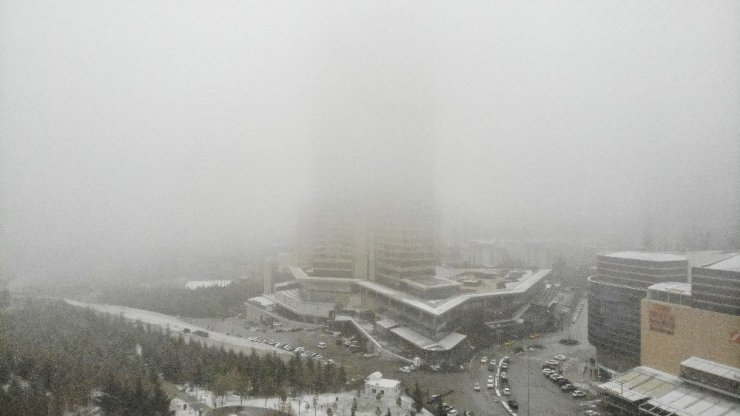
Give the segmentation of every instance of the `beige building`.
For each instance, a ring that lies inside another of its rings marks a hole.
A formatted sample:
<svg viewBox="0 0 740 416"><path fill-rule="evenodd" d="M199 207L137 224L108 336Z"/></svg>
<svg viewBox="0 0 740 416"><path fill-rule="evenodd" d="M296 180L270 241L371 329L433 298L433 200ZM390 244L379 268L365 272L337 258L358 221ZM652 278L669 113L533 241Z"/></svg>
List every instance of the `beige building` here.
<svg viewBox="0 0 740 416"><path fill-rule="evenodd" d="M740 316L726 314L694 308L690 304L690 285L681 286L675 283L650 286L649 297L641 301L641 365L649 367L675 375L679 375L680 363L692 356L698 357L734 367L740 367Z"/></svg>

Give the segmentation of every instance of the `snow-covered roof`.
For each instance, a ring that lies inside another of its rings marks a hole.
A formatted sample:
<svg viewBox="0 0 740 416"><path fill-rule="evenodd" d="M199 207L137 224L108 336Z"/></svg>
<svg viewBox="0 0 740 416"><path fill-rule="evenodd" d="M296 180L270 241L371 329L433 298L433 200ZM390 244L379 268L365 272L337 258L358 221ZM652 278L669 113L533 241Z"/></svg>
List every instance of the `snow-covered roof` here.
<svg viewBox="0 0 740 416"><path fill-rule="evenodd" d="M452 332L440 340L438 343L444 350L448 350L452 349L456 346L467 337L466 335L454 332Z"/></svg>
<svg viewBox="0 0 740 416"><path fill-rule="evenodd" d="M676 388L659 397L650 399L639 408L652 412L648 414L657 414L675 416L736 416L740 415L740 407L735 403L712 394L694 389L680 388Z"/></svg>
<svg viewBox="0 0 740 416"><path fill-rule="evenodd" d="M648 290L653 290L657 291L674 293L684 295L691 295L691 283L673 282L664 282L660 283L654 284L648 287Z"/></svg>
<svg viewBox="0 0 740 416"><path fill-rule="evenodd" d="M375 292L411 306L432 315L439 316L471 299L498 296L504 294L519 294L525 292L550 273L552 269L542 269L534 271L529 270L515 282L508 282L506 288L490 290L490 291L459 295L438 301L432 302L419 299L408 293L368 280L308 276L300 267L290 267L290 271L298 281L329 282L340 284L353 284L362 286Z"/></svg>
<svg viewBox="0 0 740 416"><path fill-rule="evenodd" d="M394 389L400 385L400 381L399 380L387 379L381 379L377 380L372 380L366 381L366 384L370 386L386 388L390 389Z"/></svg>
<svg viewBox="0 0 740 416"><path fill-rule="evenodd" d="M725 378L731 380L740 380L740 369L719 363L693 356L679 363L681 366L689 368L716 376L721 378Z"/></svg>
<svg viewBox="0 0 740 416"><path fill-rule="evenodd" d="M391 332L421 348L434 343L434 341L428 338L409 328L405 327L399 327L391 329Z"/></svg>
<svg viewBox="0 0 740 416"><path fill-rule="evenodd" d="M390 329L395 327L399 325L399 323L391 319L387 318L383 318L383 319L376 321L376 325L382 328L386 329Z"/></svg>
<svg viewBox="0 0 740 416"><path fill-rule="evenodd" d="M706 267L706 268L711 269L718 270L733 271L740 272L740 255L737 255L718 262Z"/></svg>
<svg viewBox="0 0 740 416"><path fill-rule="evenodd" d="M644 261L661 262L687 261L686 256L676 254L652 252L628 251L623 252L605 253L599 256L625 259L640 260Z"/></svg>
<svg viewBox="0 0 740 416"><path fill-rule="evenodd" d="M256 297L250 298L249 301L256 303L264 307L276 306L276 303L262 296L258 296Z"/></svg>
<svg viewBox="0 0 740 416"><path fill-rule="evenodd" d="M602 384L598 386L600 390L619 397L625 401L634 402L648 398L661 396L676 387L679 382L678 378L674 376L649 367L640 366L628 371L611 381Z"/></svg>
<svg viewBox="0 0 740 416"><path fill-rule="evenodd" d="M198 288L217 287L224 287L228 286L233 282L230 280L205 280L203 281L189 281L185 283L186 288L193 290Z"/></svg>

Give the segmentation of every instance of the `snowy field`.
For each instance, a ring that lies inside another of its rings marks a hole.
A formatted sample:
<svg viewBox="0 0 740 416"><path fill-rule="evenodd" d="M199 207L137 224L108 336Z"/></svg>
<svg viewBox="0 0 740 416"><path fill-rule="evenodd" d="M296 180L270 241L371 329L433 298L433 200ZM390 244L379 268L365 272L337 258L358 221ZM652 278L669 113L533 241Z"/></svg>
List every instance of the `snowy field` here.
<svg viewBox="0 0 740 416"><path fill-rule="evenodd" d="M275 352L282 355L290 355L290 353L278 348L266 344L249 341L248 339L224 334L217 332L213 332L186 322L176 317L155 312L116 305L84 303L68 299L64 299L66 303L75 306L91 309L100 312L123 317L133 321L139 321L165 328L168 326L173 333L182 332L186 327L193 331L200 330L209 334L208 338L203 338L193 335L189 335L193 339L198 339L205 342L209 345L223 345L227 348L231 346L240 349L251 349ZM182 334L186 336L189 334Z"/></svg>
<svg viewBox="0 0 740 416"><path fill-rule="evenodd" d="M353 399L357 399L358 405L356 416L377 416L376 409L380 409L384 416L389 408L393 416L406 416L412 408L412 399L406 396L401 396L401 405L396 404L397 397L382 397L378 400L375 395L363 393L358 399L355 391L350 392L320 394L316 396L309 394L289 398L284 406L290 406L294 415L319 416L326 416L329 408L334 416L350 416ZM211 391L197 388L189 388L184 392L195 400L208 407L215 408L230 406L245 406L272 409L285 409L278 398L262 398L246 397L242 400L237 395L229 395L214 397ZM183 401L179 399L174 399L171 404L170 410L176 410L176 416L183 416L195 414L182 408ZM423 416L433 416L428 410L423 410Z"/></svg>

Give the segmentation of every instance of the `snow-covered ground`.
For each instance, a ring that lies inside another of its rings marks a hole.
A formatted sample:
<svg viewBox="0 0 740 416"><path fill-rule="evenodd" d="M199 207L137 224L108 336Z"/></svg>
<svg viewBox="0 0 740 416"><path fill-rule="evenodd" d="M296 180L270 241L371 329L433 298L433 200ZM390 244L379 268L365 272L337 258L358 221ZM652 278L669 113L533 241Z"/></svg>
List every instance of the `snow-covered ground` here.
<svg viewBox="0 0 740 416"><path fill-rule="evenodd" d="M283 350L266 344L249 341L248 339L224 334L217 332L213 332L186 322L173 316L145 310L116 305L88 303L65 299L68 304L80 307L88 308L96 311L118 316L122 316L127 319L159 326L163 328L169 326L170 330L174 332L182 332L186 327L193 331L198 330L206 332L209 334L208 338L200 338L200 340L208 342L210 345L214 343L222 344L226 347L231 346L245 348L253 348L257 350L268 351L273 351L279 354L286 355L290 353ZM198 339L197 335L192 337Z"/></svg>
<svg viewBox="0 0 740 416"><path fill-rule="evenodd" d="M356 416L377 416L376 409L380 409L384 416L389 408L394 416L406 416L412 408L412 399L404 395L401 396L401 406L397 404L395 396L382 397L378 400L375 395L363 393L358 399L355 391L337 393L328 393L315 396L310 394L293 397L289 397L284 406L291 406L294 415L319 416L327 416L327 410L331 409L333 415L340 416L350 416L353 399L357 399L358 405ZM245 406L273 409L284 409L278 397L264 398L245 397L242 401L237 395L229 395L214 397L212 392L197 388L186 389L186 393L201 403L210 407ZM184 416L193 414L182 410L182 401L176 398L171 406L171 410L177 410L176 416ZM425 416L433 416L426 409L421 413Z"/></svg>

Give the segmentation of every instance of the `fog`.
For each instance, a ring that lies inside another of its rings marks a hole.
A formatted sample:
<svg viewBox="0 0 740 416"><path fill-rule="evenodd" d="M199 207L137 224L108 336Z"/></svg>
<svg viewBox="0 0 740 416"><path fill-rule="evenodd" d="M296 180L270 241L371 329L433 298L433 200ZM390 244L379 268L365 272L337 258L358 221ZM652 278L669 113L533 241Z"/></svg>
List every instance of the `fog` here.
<svg viewBox="0 0 740 416"><path fill-rule="evenodd" d="M523 229L531 236L617 239L624 248L637 248L647 231L669 239L708 234L709 248L739 248L740 227L740 3L733 1L579 2L429 2L55 1L0 1L0 224L3 274L18 279L67 279L79 276L123 277L141 263L204 256L240 256L256 247L294 244L296 228L310 203L321 192L391 188L397 178L430 178L442 224L450 230L464 227L489 230L492 238L508 229Z"/></svg>

